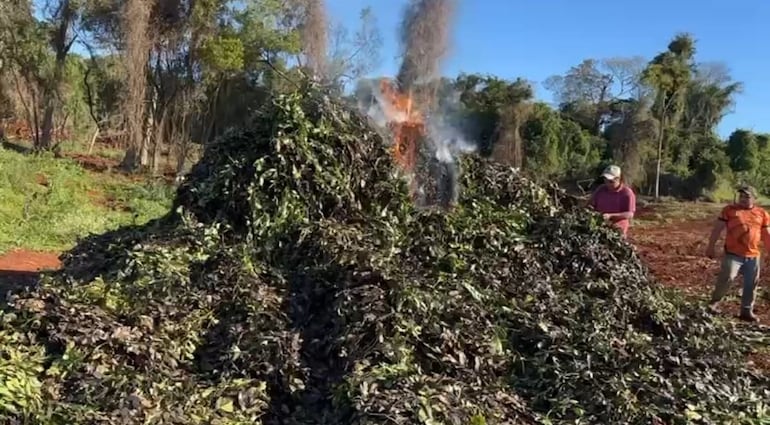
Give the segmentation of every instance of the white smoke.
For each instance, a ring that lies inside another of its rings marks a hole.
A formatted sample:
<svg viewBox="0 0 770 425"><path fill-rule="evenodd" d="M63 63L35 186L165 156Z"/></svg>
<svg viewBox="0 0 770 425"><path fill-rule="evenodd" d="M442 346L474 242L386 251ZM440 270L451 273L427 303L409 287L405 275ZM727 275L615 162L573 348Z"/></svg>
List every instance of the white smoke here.
<svg viewBox="0 0 770 425"><path fill-rule="evenodd" d="M460 129L450 123L441 115L431 115L426 124L429 143L437 160L441 162L448 163L454 162L463 154L472 153L477 150L477 144L468 140Z"/></svg>
<svg viewBox="0 0 770 425"><path fill-rule="evenodd" d="M451 92L443 101L443 107L425 117L425 122L428 142L428 146L438 161L446 163L454 162L463 154L472 153L477 150L477 143L468 139L460 127L447 118L452 115L453 111L462 107L460 103L459 92ZM372 97L366 96L358 99L359 110L369 118L373 124L382 129L386 129L388 122L395 122L402 123L408 120L406 112L395 109L382 92L378 83L370 81L362 81L364 92Z"/></svg>
<svg viewBox="0 0 770 425"><path fill-rule="evenodd" d="M435 159L438 163L428 167L440 198L438 202L443 205L452 205L457 201L460 169L458 160L465 154L474 153L477 149L477 143L469 140L453 117L458 116L457 112L462 108L459 97L459 93L453 93L441 99L441 107L425 116L426 145L417 149L428 149L427 153ZM405 122L409 118L404 111L396 110L381 90L379 84L369 81L362 86L363 98L359 97L358 102L360 111L368 117L373 124L388 134L388 122ZM420 205L426 197L426 183L418 179L415 188L415 202ZM407 177L410 181L416 177L410 173ZM388 144L396 141L388 138Z"/></svg>

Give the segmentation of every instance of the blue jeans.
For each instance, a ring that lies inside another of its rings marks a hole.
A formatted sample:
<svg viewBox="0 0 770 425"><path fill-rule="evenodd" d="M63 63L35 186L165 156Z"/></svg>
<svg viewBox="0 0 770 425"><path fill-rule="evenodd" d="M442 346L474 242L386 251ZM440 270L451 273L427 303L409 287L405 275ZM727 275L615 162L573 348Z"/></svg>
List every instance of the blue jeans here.
<svg viewBox="0 0 770 425"><path fill-rule="evenodd" d="M741 304L742 310L752 312L757 285L759 279L760 265L759 257L743 257L727 253L724 257L721 266L721 268L712 297L711 303L720 301L726 294L739 273L743 275L743 286Z"/></svg>

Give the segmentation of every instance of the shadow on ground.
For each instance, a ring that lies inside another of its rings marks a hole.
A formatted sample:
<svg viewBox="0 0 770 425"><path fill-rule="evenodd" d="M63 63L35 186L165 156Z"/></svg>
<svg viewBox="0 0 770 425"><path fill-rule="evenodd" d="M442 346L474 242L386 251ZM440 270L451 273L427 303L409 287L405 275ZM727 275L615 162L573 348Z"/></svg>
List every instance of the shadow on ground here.
<svg viewBox="0 0 770 425"><path fill-rule="evenodd" d="M39 272L29 271L5 270L0 270L0 307L4 307L8 293L12 291L17 291L23 289L23 288L37 285L43 273Z"/></svg>

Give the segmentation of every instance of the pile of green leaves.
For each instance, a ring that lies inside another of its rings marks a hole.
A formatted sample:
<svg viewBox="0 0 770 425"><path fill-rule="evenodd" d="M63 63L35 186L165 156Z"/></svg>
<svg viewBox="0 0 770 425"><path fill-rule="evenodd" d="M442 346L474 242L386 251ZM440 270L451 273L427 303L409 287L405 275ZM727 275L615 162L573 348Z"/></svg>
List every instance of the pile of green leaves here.
<svg viewBox="0 0 770 425"><path fill-rule="evenodd" d="M770 379L745 367L746 339L653 284L632 249L593 215L567 206L560 192L536 186L511 169L476 158L463 159L462 190L456 207L449 213L414 208L379 135L360 116L322 95L313 93L277 97L257 115L250 127L232 132L209 148L178 193L173 211L161 220L87 239L64 256L65 269L36 288L12 296L0 328L0 418L7 422L50 424L523 424L546 423L646 424L655 423L763 423Z"/></svg>

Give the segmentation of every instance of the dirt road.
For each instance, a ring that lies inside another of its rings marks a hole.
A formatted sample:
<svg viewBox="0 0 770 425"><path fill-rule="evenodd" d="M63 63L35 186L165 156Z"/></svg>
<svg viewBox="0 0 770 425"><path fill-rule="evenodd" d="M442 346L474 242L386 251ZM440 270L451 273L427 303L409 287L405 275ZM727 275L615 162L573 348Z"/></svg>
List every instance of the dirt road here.
<svg viewBox="0 0 770 425"><path fill-rule="evenodd" d="M60 268L60 262L56 253L38 252L23 250L15 250L0 256L0 288L4 294L7 289L13 288L34 283L38 279L39 273L49 270L54 270Z"/></svg>

